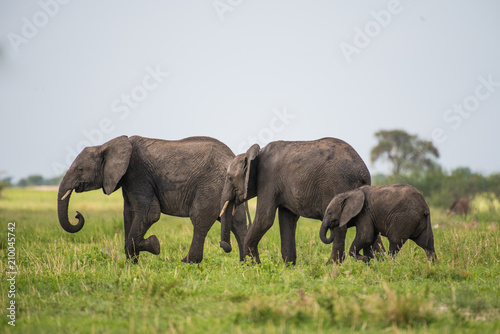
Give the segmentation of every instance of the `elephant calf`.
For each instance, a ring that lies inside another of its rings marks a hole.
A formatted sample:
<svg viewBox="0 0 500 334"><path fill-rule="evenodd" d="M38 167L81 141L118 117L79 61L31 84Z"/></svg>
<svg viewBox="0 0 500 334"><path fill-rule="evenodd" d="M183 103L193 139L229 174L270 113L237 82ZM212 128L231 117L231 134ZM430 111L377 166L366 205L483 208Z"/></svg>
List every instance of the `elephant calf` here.
<svg viewBox="0 0 500 334"><path fill-rule="evenodd" d="M354 258L369 261L372 256L360 256L360 250L372 244L379 233L388 238L390 245L389 252L391 256L395 256L407 239L411 239L419 246L424 249L429 260L436 260L434 245L434 240L430 217L430 211L422 195L413 187L407 184L398 184L389 186L366 186L336 195L329 204L326 210L320 231L320 238L325 244L332 241L326 237L327 229L332 229L338 226L356 226L356 235L349 252Z"/></svg>

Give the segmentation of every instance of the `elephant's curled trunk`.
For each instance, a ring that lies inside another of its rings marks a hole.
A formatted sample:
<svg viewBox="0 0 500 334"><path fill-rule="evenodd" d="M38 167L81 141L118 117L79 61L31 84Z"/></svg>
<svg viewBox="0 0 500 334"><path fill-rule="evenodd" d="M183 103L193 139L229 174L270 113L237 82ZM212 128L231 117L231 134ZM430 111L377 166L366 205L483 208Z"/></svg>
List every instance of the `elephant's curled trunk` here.
<svg viewBox="0 0 500 334"><path fill-rule="evenodd" d="M326 222L322 222L320 230L320 238L323 243L328 244L332 243L334 239L333 229L329 228L327 223ZM327 237L327 231L330 230L330 237Z"/></svg>
<svg viewBox="0 0 500 334"><path fill-rule="evenodd" d="M83 228L85 220L83 216L80 212L76 211L77 213L75 217L78 219L78 224L74 225L69 221L68 214L69 201L71 196L72 189L67 189L60 185L58 195L58 219L61 226L64 230L70 233L75 233L79 231Z"/></svg>

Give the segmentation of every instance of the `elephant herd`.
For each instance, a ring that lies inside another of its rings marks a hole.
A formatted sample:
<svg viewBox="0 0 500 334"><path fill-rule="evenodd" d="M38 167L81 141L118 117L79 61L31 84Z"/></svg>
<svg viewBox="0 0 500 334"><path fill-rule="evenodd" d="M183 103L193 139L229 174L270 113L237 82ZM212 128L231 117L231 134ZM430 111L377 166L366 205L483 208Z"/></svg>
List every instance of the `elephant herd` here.
<svg viewBox="0 0 500 334"><path fill-rule="evenodd" d="M161 213L190 218L193 225L193 237L188 253L181 261L188 263L202 262L204 243L208 232L217 219L221 222L221 246L225 252L231 252L230 235L232 231L238 245L241 262L248 256L260 264L258 243L273 224L277 210L281 242L281 253L285 263L296 263L296 239L297 222L300 216L321 220L320 239L325 243L333 243L329 262L342 262L345 257L345 238L348 227L356 226L356 235L348 253L357 259L368 261L378 252L385 252L380 235L389 238L389 255L395 255L407 240L411 239L425 251L429 260L436 259L429 209L422 195L410 185L372 186L368 169L358 153L347 143L339 139L327 138L311 141L275 141L262 148L256 144L237 157L224 143L209 137L193 137L174 141L135 137L120 136L101 145L85 148L76 158L63 178L59 187L57 210L60 224L66 232L77 233L84 225L84 216L77 211L75 226L68 218L68 207L72 191L79 192L101 189L108 195L121 188L124 200L125 255L136 262L141 251L160 254L160 243L155 234L143 239L147 231L160 217ZM257 196L257 204L254 222L247 227L246 215L250 218L247 201Z"/></svg>

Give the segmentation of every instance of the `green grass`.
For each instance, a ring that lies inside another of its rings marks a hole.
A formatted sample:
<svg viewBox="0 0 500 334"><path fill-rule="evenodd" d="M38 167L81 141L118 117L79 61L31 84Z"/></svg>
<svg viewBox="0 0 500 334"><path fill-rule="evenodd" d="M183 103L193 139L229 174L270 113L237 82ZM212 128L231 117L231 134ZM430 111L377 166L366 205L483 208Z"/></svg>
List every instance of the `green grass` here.
<svg viewBox="0 0 500 334"><path fill-rule="evenodd" d="M158 236L162 249L158 256L142 253L138 265L126 261L123 251L122 197L119 191L108 198L99 191L72 195L70 213L77 209L85 215L86 223L81 232L74 234L65 233L58 224L56 212L56 192L15 189L6 189L0 198L1 298L3 332L50 333L328 333L336 332L443 333L467 332L500 333L500 232L498 228L499 212L485 214L476 210L467 218L448 216L438 208L431 211L439 260L433 264L426 261L424 252L410 240L395 259L383 258L367 265L349 258L341 265L325 265L331 248L318 240L319 222L305 219L299 221L297 236L298 257L297 266L282 265L277 222L260 242L262 265L239 264L237 250L227 255L219 247L220 224L216 223L209 233L205 247L204 261L198 265L187 265L179 262L187 253L192 234L192 226L188 219L165 216L148 232ZM7 277L7 223L16 221L16 248L18 272L16 279L16 327L9 326L5 311L9 304ZM348 232L348 246L354 237L355 228Z"/></svg>

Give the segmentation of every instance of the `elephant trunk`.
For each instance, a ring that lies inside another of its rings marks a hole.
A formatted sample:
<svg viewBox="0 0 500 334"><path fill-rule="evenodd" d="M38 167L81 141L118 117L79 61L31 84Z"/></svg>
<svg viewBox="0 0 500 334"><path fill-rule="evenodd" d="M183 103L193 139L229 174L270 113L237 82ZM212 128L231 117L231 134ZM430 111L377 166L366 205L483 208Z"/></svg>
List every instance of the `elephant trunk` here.
<svg viewBox="0 0 500 334"><path fill-rule="evenodd" d="M58 195L58 219L61 226L64 230L70 233L75 233L81 230L84 224L84 218L82 214L77 211L77 215L74 217L78 219L78 224L74 225L69 221L68 214L69 201L71 196L73 189L67 186L68 182L63 179L59 188Z"/></svg>
<svg viewBox="0 0 500 334"><path fill-rule="evenodd" d="M328 244L332 243L334 239L333 228L331 228L327 225L329 225L327 221L323 221L321 225L320 232L320 238L323 243ZM330 230L331 230L330 235L330 237L327 237L327 231Z"/></svg>
<svg viewBox="0 0 500 334"><path fill-rule="evenodd" d="M231 202L229 200L225 202L220 214L221 218L221 236L220 247L227 253L231 252L232 248L230 244L230 235L232 219L232 215L226 210L228 206Z"/></svg>

